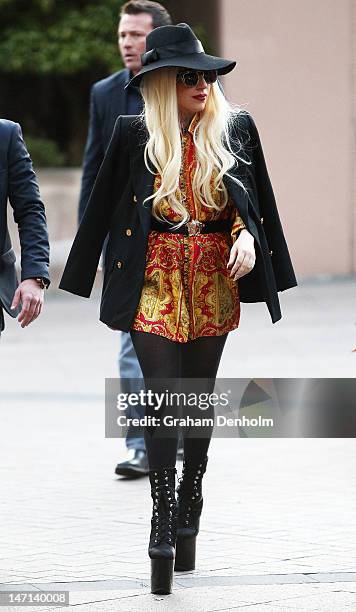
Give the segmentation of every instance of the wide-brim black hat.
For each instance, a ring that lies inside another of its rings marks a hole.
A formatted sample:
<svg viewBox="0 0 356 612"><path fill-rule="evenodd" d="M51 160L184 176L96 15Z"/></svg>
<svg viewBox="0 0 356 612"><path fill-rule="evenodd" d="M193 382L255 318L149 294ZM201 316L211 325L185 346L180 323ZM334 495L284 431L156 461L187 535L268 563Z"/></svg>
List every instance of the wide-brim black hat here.
<svg viewBox="0 0 356 612"><path fill-rule="evenodd" d="M142 68L127 84L125 88L131 85L139 85L143 76L147 73L160 68L167 67L180 67L199 70L217 70L218 74L223 75L233 70L237 62L206 54L201 42L195 35L191 28L185 23L180 23L176 25L171 25L161 26L154 29L149 33L146 39L146 52L141 55Z"/></svg>

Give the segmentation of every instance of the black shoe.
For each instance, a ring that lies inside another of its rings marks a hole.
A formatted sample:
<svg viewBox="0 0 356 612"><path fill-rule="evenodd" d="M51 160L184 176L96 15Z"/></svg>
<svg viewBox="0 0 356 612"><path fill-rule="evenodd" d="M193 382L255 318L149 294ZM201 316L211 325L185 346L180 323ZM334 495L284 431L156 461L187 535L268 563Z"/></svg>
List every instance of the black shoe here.
<svg viewBox="0 0 356 612"><path fill-rule="evenodd" d="M151 560L151 592L157 594L169 594L172 592L177 522L177 506L175 492L175 484L176 468L167 468L159 470L150 470L149 475L151 490L151 496L153 500L153 506L151 522L151 529L148 553Z"/></svg>
<svg viewBox="0 0 356 612"><path fill-rule="evenodd" d="M206 469L208 458L207 455L202 462L196 465L183 465L182 473L177 490L178 495L177 500L178 510L177 529L175 571L190 571L195 569L196 547L196 538L199 532L200 518L203 506L202 487L202 479Z"/></svg>
<svg viewBox="0 0 356 612"><path fill-rule="evenodd" d="M118 475L124 476L128 478L136 478L148 475L149 471L147 456L145 451L133 449L129 449L127 455L128 453L128 459L120 463L116 466L115 473Z"/></svg>

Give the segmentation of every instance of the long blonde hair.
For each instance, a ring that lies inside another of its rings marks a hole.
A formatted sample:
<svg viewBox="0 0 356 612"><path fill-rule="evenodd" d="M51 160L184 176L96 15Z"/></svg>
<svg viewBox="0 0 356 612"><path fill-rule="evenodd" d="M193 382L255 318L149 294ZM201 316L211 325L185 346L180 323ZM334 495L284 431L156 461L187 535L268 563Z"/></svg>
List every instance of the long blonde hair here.
<svg viewBox="0 0 356 612"><path fill-rule="evenodd" d="M175 227L179 227L189 219L189 213L180 198L179 181L182 159L181 140L176 85L177 68L168 67L147 73L142 80L141 91L144 101L144 108L141 118L145 122L149 136L144 152L145 163L150 172L160 175L160 185L156 192L144 200L153 199L152 212L155 218L163 220L160 211L160 202L165 199L182 220ZM231 143L233 139L230 128L241 109L231 106L226 99L217 82L211 85L204 111L200 115L193 137L196 149L196 167L192 183L194 197L199 203L218 211L224 209L228 200L228 194L222 178L239 160L246 163L246 159L241 158L232 148ZM214 190L220 192L220 197L214 199ZM231 177L242 186L246 190L241 181L235 177Z"/></svg>

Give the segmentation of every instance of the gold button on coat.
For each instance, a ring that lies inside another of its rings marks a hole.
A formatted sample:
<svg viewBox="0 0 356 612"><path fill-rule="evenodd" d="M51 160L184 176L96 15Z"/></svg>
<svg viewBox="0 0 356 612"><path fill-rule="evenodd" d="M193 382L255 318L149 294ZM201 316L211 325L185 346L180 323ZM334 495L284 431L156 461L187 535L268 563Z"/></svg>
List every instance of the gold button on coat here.
<svg viewBox="0 0 356 612"><path fill-rule="evenodd" d="M126 234L127 236L131 236L132 235L132 231L129 227L127 230L126 228Z"/></svg>
<svg viewBox="0 0 356 612"><path fill-rule="evenodd" d="M263 225L264 220L262 216L260 220L261 222Z"/></svg>
<svg viewBox="0 0 356 612"><path fill-rule="evenodd" d="M270 255L274 254L273 253L273 250L270 250Z"/></svg>
<svg viewBox="0 0 356 612"><path fill-rule="evenodd" d="M117 262L117 267L120 268L122 267L122 262L120 261Z"/></svg>
<svg viewBox="0 0 356 612"><path fill-rule="evenodd" d="M133 197L133 201L136 203L137 202L137 198L135 194Z"/></svg>

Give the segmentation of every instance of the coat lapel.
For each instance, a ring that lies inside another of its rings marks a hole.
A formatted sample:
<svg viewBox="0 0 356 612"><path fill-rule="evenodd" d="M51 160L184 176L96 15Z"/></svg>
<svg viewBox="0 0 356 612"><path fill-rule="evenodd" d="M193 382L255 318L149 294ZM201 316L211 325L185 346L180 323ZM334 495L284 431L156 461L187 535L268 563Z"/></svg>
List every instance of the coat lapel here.
<svg viewBox="0 0 356 612"><path fill-rule="evenodd" d="M120 115L127 115L127 110L128 92L125 86L129 79L129 69L125 69L119 73L118 72L117 78L113 84L112 89L108 98L110 100L111 114L111 121L115 124L116 118Z"/></svg>
<svg viewBox="0 0 356 612"><path fill-rule="evenodd" d="M144 161L144 149L147 137L147 130L142 125L140 128L129 130L130 165L134 191L137 201L138 212L145 237L150 231L151 220L152 200L144 203L145 198L149 196L153 193L155 175L150 172L147 168Z"/></svg>

